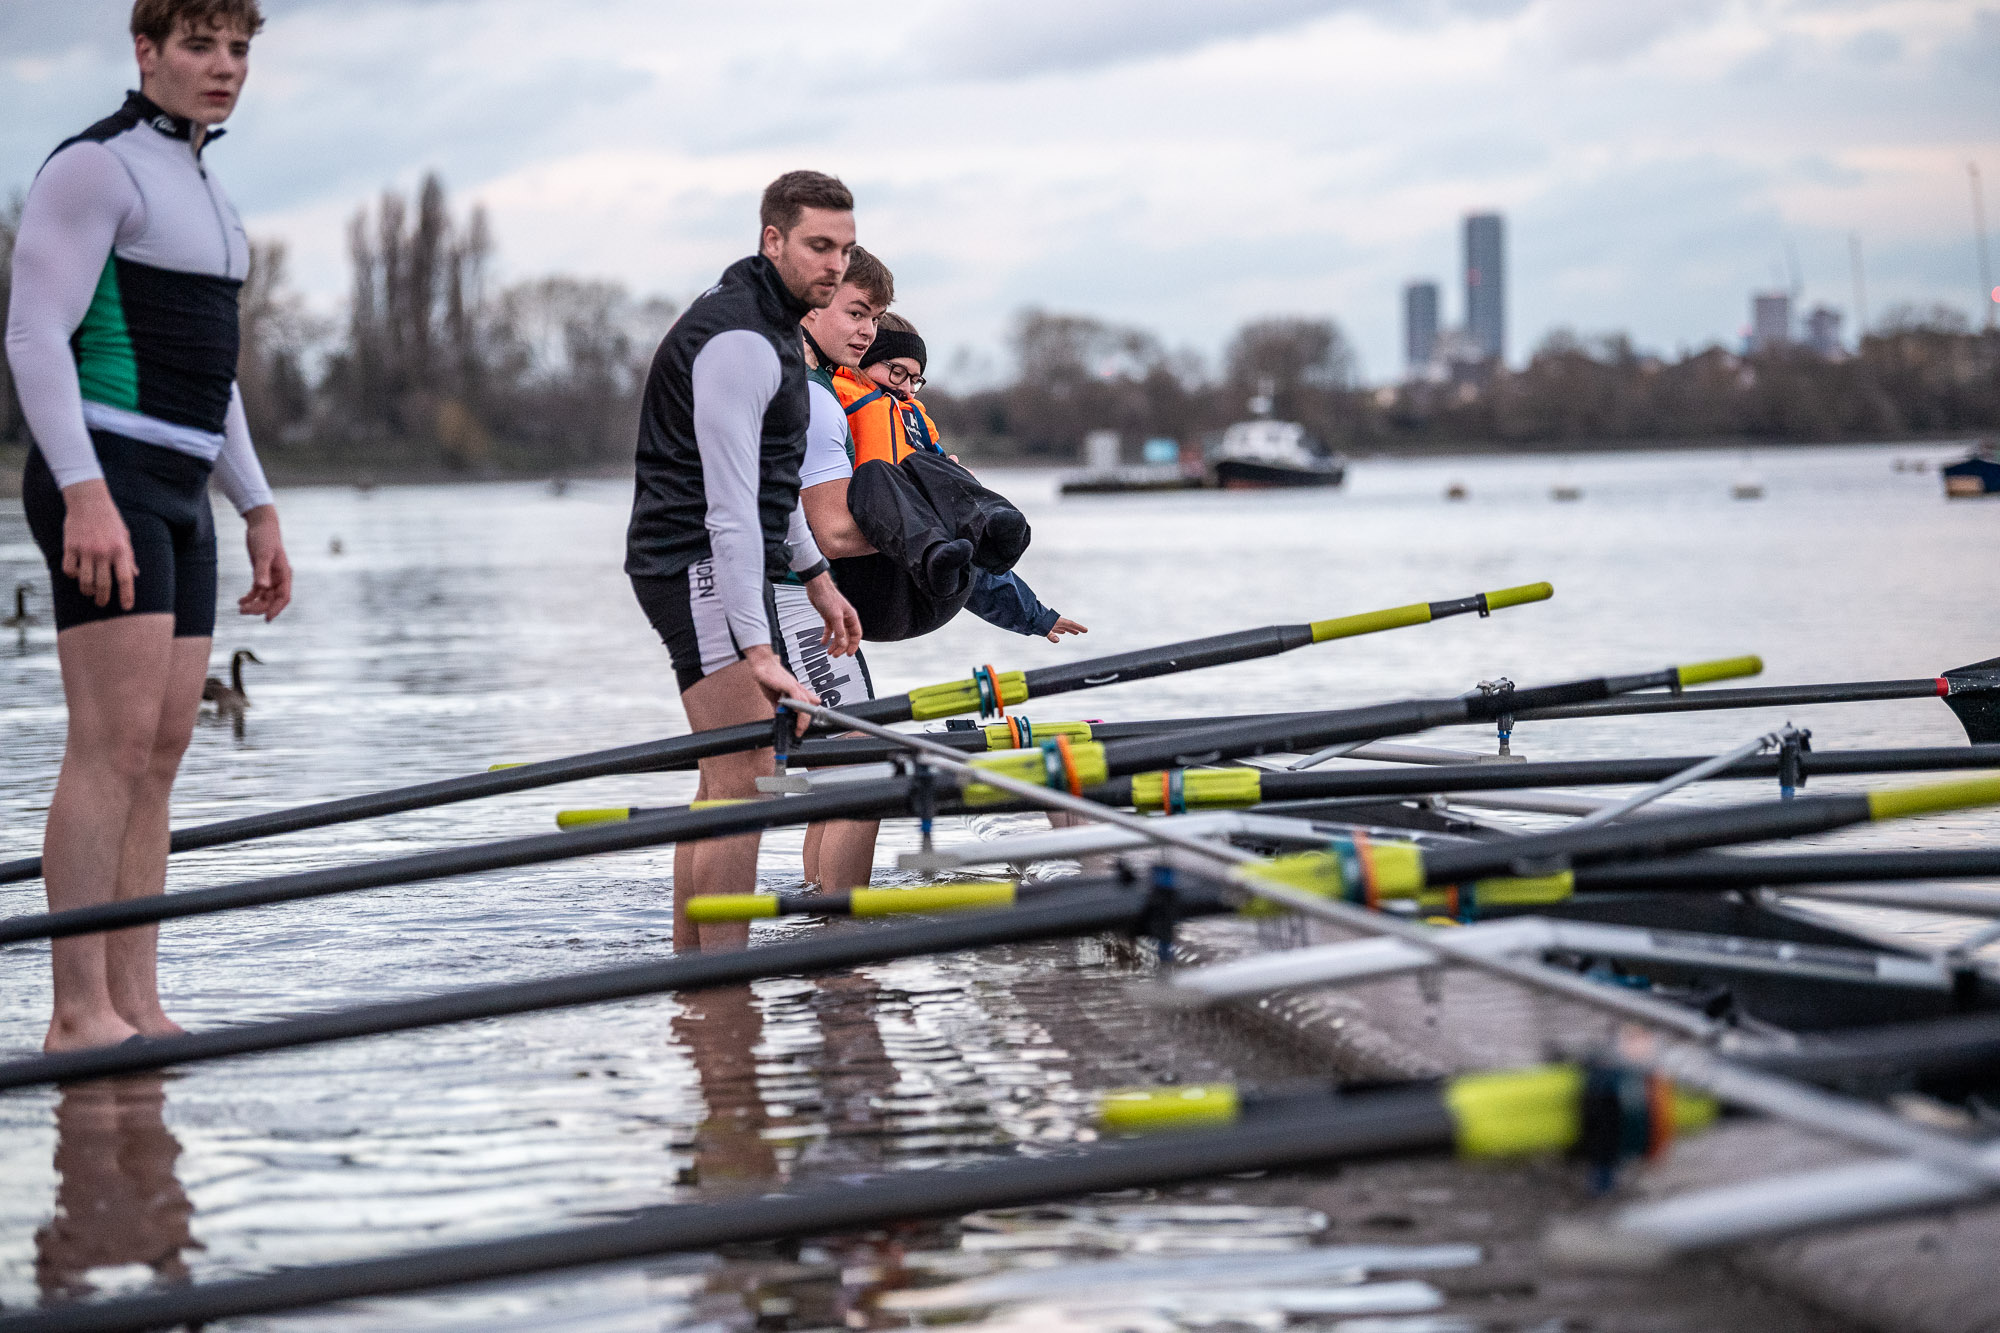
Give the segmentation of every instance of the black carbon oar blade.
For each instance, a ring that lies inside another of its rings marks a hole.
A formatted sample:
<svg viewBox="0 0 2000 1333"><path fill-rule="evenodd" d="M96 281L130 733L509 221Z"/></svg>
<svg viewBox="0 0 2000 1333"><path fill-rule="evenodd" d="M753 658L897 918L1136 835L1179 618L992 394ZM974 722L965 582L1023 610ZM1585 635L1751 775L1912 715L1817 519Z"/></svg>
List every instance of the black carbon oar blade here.
<svg viewBox="0 0 2000 1333"><path fill-rule="evenodd" d="M1943 699L1958 718L1972 743L1979 744L2000 742L2000 656L1945 672L1942 679L1949 684Z"/></svg>

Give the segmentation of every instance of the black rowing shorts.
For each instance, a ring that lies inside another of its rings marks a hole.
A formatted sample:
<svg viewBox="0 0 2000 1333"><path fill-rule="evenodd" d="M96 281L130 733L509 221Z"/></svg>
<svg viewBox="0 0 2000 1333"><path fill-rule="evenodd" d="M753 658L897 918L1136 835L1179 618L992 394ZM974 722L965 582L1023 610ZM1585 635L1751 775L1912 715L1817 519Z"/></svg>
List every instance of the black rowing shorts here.
<svg viewBox="0 0 2000 1333"><path fill-rule="evenodd" d="M195 456L100 431L90 434L111 495L127 527L138 572L133 609L125 611L115 590L104 607L83 594L76 580L62 572L65 500L39 449L31 447L23 477L22 498L29 526L49 568L57 630L128 615L171 613L176 638L213 637L217 598L216 538L208 493L211 464Z"/></svg>
<svg viewBox="0 0 2000 1333"><path fill-rule="evenodd" d="M681 691L742 658L742 652L730 628L713 572L713 556L703 556L683 571L665 576L630 575L640 606L668 649ZM775 631L779 621L770 583L763 583L767 625Z"/></svg>

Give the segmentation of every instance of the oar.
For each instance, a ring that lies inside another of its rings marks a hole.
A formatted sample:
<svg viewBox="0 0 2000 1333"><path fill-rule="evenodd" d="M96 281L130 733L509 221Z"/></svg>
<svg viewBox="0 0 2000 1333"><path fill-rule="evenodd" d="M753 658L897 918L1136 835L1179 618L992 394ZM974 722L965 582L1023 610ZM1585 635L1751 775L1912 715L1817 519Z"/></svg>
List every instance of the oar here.
<svg viewBox="0 0 2000 1333"><path fill-rule="evenodd" d="M746 1242L794 1239L1220 1176L1376 1158L1452 1154L1476 1160L1582 1151L1594 1161L1651 1149L1665 1130L1699 1128L1713 1118L1712 1105L1622 1071L1556 1067L1469 1075L1438 1083L1292 1099L1279 1106L1240 1098L1226 1121L1211 1112L1204 1128L1188 1128L1024 1158L887 1174L859 1181L801 1185L758 1197L648 1209L626 1219L422 1250L384 1258L330 1263L0 1318L0 1333L119 1333L315 1307L333 1302L452 1287ZM1151 1128L1205 1121L1186 1099L1141 1095L1107 1107L1107 1124ZM1655 1108L1634 1136L1630 1105Z"/></svg>
<svg viewBox="0 0 2000 1333"><path fill-rule="evenodd" d="M825 722L900 742L948 770L1042 804L1147 835L1165 848L1179 848L1227 869L1230 884L1264 904L1408 944L1540 992L1573 1000L1598 1013L1637 1019L1665 1032L1712 1038L1720 1031L1715 1021L1648 996L1598 984L1568 972L1486 953L1457 943L1451 930L1427 929L1334 897L1305 891L1285 881L1299 878L1278 865L1256 863L1246 852L1173 832L1154 821L1093 805L1071 792L1041 789L1019 778L984 771L918 737L901 735L819 706L792 704ZM1902 1154L1931 1166L2000 1186L2000 1166L1957 1140L1860 1103L1719 1059L1683 1040L1623 1053L1630 1062L1728 1102L1828 1133L1851 1143ZM1922 813L1963 803L1968 783L1948 794L1932 788L1876 796L1869 801L1877 815ZM2000 774L1985 779L1992 790L1979 795L2000 799ZM1576 836L1580 839L1598 837L1614 830L1595 829ZM1325 884L1322 871L1303 878Z"/></svg>
<svg viewBox="0 0 2000 1333"><path fill-rule="evenodd" d="M232 909L320 897L495 869L510 868L838 818L879 818L909 812L918 778L896 777L847 784L785 800L708 805L568 832L421 853L361 865L298 873L210 889L118 901L56 913L0 919L0 944L80 934ZM1458 699L1409 701L1187 733L1185 739L1211 759L1326 738L1369 739L1434 725L1433 718L1478 716L1493 703L1476 695ZM1158 755L1175 751L1175 737L1071 745L1062 737L1039 750L988 756L970 761L978 774L1082 786L1158 762ZM1642 688L1685 677L1710 678L1755 670L1756 658L1746 658L1619 677L1596 678L1524 691L1523 696L1546 698L1602 697L1621 688ZM980 782L935 805L936 812L1004 807L1010 796L997 785ZM1158 774L1151 786L1171 806L1176 778ZM902 736L854 715L842 714L844 728L876 728L889 738ZM964 758L926 738L905 738L902 742L930 745L960 764Z"/></svg>
<svg viewBox="0 0 2000 1333"><path fill-rule="evenodd" d="M1151 922L1229 910L1215 879L1179 873L1158 886L1132 886L1115 877L1099 879L1072 894L1007 913L965 915L808 938L735 951L674 956L661 961L497 985L470 987L425 997L0 1063L0 1090L146 1071L227 1057L652 994L700 990L780 976L810 975L912 956L1113 931L1145 931Z"/></svg>
<svg viewBox="0 0 2000 1333"><path fill-rule="evenodd" d="M1493 611L1548 599L1554 594L1550 583L1537 583L1454 599L1403 606L1303 624L1267 627L1020 672L1001 673L982 667L970 679L923 687L906 694L854 704L854 716L878 723L932 720L970 712L1000 712L1029 700L1261 658L1315 644L1426 623L1463 614L1488 615ZM175 831L170 840L171 852L192 850L595 777L642 772L769 745L772 734L769 723L752 723L324 802ZM0 883L33 878L41 873L39 857L0 864Z"/></svg>
<svg viewBox="0 0 2000 1333"><path fill-rule="evenodd" d="M1664 781L1711 760L1706 755L1650 758L1434 765L1404 769L1272 771L1249 768L1193 769L1181 774L1178 809L1234 809L1270 805L1273 813L1308 815L1315 812L1281 803L1428 795L1548 787L1611 785ZM1803 751L1798 757L1801 778L2000 768L2000 744L1842 751ZM1087 792L1095 801L1149 810L1163 809L1162 778L1153 774L1114 779ZM677 808L633 806L558 811L556 823L566 828L666 813ZM1782 756L1764 755L1741 759L1705 776L1709 779L1756 780L1783 777ZM814 780L813 791L830 791L833 785ZM1269 715L1242 720L1260 725L1273 720ZM1289 722L1321 715L1284 714ZM1140 735L1169 734L1163 726Z"/></svg>
<svg viewBox="0 0 2000 1333"><path fill-rule="evenodd" d="M1783 853L1747 856L1713 853L1578 867L1561 875L1572 893L1651 892L1717 892L1735 889L1808 885L1826 886L1872 882L2000 877L2000 848ZM1989 895L1999 905L2000 895Z"/></svg>
<svg viewBox="0 0 2000 1333"><path fill-rule="evenodd" d="M177 1063L628 995L680 986L678 966L729 978L702 984L728 984L753 976L800 970L797 964L759 975L757 963L700 957L633 969L496 988L299 1019L151 1040L136 1045L45 1056L0 1066L0 1088L166 1067ZM841 817L908 799L911 787L926 780L917 775L780 801L753 801L592 829L408 857L380 863L231 887L258 902L347 891L488 868L561 859L570 853L560 844L588 844L591 851L621 850L686 836L697 823L712 837L778 824ZM1048 750L969 761L919 736L900 739L952 773L966 805L984 806L1021 796L1147 830L1149 836L1233 865L1253 858L1243 853L1153 828L1144 820L1104 810L1068 792L1048 790L1018 776L1019 771L1052 785L1075 785L1078 766L1126 763L1094 741L1076 748L1095 752L1079 761L1064 741L1050 742ZM1476 695L1472 700L1419 701L1325 714L1318 723L1298 723L1306 740L1391 734L1439 712L1483 708ZM160 912L187 894L92 907L15 924L10 937L82 933L80 914ZM1601 697L1610 690L1725 669L1713 665L1575 682L1527 692L1531 697ZM892 738L902 736L863 719L810 705L791 705L847 729ZM1233 741L1214 732L1196 733L1200 744L1248 748L1271 740L1267 727ZM1002 927L998 919L979 915L934 924L970 928L972 940ZM1113 744L1136 762L1151 755L1157 741L1139 739ZM1670 1009L1633 994L1618 1003L1664 1020ZM1283 886L1266 885L1257 890L1272 896L1288 894ZM1752 659L1729 664L1731 672L1753 669ZM92 915L87 929L105 929L103 915ZM790 945L754 951L762 959ZM1302 899L1313 909L1332 910L1314 899ZM1043 908L1021 909L1030 920Z"/></svg>
<svg viewBox="0 0 2000 1333"><path fill-rule="evenodd" d="M1533 906L1564 899L1572 892L1567 870L1592 863L1815 834L1864 823L2000 804L2000 773L1990 772L1945 783L1848 795L1824 795L1651 817L1628 824L1524 836L1496 843L1430 850L1408 845L1349 845L1328 854L1307 854L1276 863L1288 881L1358 903L1412 898L1429 905L1432 890L1446 890L1438 904L1455 913L1485 905Z"/></svg>
<svg viewBox="0 0 2000 1333"><path fill-rule="evenodd" d="M1780 707L1941 697L1956 716L1974 744L2000 743L2000 658L1992 658L1927 678L1706 691L1663 698L1634 698L1564 705L1516 712L1517 720L1620 716L1743 708Z"/></svg>

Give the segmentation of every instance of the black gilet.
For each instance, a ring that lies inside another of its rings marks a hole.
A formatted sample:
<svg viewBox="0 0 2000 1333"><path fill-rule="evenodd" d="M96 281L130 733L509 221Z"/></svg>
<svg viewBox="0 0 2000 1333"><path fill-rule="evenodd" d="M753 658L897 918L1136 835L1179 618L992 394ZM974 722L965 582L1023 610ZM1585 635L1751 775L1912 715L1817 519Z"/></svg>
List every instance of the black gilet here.
<svg viewBox="0 0 2000 1333"><path fill-rule="evenodd" d="M640 577L674 575L712 552L705 522L708 507L693 421L692 366L709 339L731 330L750 330L768 338L777 354L781 373L779 388L762 418L758 506L769 577L783 577L791 558L786 540L790 517L796 506L810 410L799 323L809 307L790 294L771 261L758 254L732 264L716 285L696 299L671 327L654 356L644 391L637 443L634 508L628 530L626 572Z"/></svg>

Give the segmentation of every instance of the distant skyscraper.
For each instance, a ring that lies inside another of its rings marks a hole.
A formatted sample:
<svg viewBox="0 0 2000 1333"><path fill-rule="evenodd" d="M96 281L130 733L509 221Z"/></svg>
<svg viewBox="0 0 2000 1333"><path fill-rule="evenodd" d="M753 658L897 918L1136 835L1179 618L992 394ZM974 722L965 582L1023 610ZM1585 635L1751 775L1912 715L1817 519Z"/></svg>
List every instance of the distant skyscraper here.
<svg viewBox="0 0 2000 1333"><path fill-rule="evenodd" d="M1752 323L1748 351L1753 354L1784 347L1792 342L1791 299L1788 294L1780 292L1754 293L1752 300Z"/></svg>
<svg viewBox="0 0 2000 1333"><path fill-rule="evenodd" d="M1434 281L1411 282L1404 288L1404 305L1407 367L1410 374L1414 377L1436 360L1439 323L1439 287Z"/></svg>
<svg viewBox="0 0 2000 1333"><path fill-rule="evenodd" d="M1503 219L1498 213L1469 215L1465 221L1466 330L1474 345L1485 359L1499 361L1505 358L1505 266L1503 244Z"/></svg>
<svg viewBox="0 0 2000 1333"><path fill-rule="evenodd" d="M1843 316L1838 310L1822 305L1813 309L1806 318L1806 342L1813 352L1822 358L1831 359L1840 357L1844 351L1840 330Z"/></svg>

